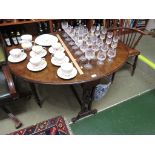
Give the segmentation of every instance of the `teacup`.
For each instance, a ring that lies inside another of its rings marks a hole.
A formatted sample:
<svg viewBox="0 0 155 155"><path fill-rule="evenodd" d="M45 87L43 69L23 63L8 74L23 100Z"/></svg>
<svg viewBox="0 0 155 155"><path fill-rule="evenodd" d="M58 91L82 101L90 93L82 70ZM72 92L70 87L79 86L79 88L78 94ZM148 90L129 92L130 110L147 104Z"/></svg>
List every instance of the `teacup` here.
<svg viewBox="0 0 155 155"><path fill-rule="evenodd" d="M73 70L73 64L71 63L63 63L61 66L62 74L66 76L72 75L71 74Z"/></svg>
<svg viewBox="0 0 155 155"><path fill-rule="evenodd" d="M16 48L11 50L9 51L11 52L9 52L12 57L17 58L21 56L24 51L23 49Z"/></svg>
<svg viewBox="0 0 155 155"><path fill-rule="evenodd" d="M22 40L31 41L32 41L32 35L28 34L24 34L26 35L22 35L21 38Z"/></svg>
<svg viewBox="0 0 155 155"><path fill-rule="evenodd" d="M37 56L33 57L30 58L30 63L35 66L39 66L40 65L42 60L43 60L41 57Z"/></svg>
<svg viewBox="0 0 155 155"><path fill-rule="evenodd" d="M32 48L32 52L33 51L37 54L41 53L42 52L44 48L42 46L38 45L34 45Z"/></svg>
<svg viewBox="0 0 155 155"><path fill-rule="evenodd" d="M52 46L54 50L58 50L62 47L60 43L59 42L55 42Z"/></svg>
<svg viewBox="0 0 155 155"><path fill-rule="evenodd" d="M31 49L32 47L32 42L23 40L21 42L21 47L24 49Z"/></svg>
<svg viewBox="0 0 155 155"><path fill-rule="evenodd" d="M55 52L54 57L57 62L62 62L63 61L65 57L65 53L63 52Z"/></svg>

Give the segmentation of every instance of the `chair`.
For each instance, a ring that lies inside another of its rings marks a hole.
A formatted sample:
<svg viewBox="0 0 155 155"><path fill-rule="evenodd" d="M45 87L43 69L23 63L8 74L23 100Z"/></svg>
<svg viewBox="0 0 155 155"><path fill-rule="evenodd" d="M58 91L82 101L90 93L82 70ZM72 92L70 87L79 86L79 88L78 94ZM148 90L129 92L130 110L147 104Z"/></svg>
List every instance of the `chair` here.
<svg viewBox="0 0 155 155"><path fill-rule="evenodd" d="M17 94L13 80L8 68L5 64L4 66L1 66L0 71L0 105L3 110L7 113L9 117L15 124L16 129L21 127L22 125L21 121L19 120L7 109L6 104L18 98L18 94Z"/></svg>
<svg viewBox="0 0 155 155"><path fill-rule="evenodd" d="M119 28L114 28L107 30L109 31L113 31L114 35L118 35L119 36L119 40L127 47L128 53L128 59L126 63L130 65L131 67L131 76L133 76L135 72L138 56L140 53L141 52L135 49L136 47L143 35L146 35L146 33L140 30L134 28L130 28L118 27ZM114 80L115 72L112 76L112 81ZM130 60L131 59L133 60Z"/></svg>

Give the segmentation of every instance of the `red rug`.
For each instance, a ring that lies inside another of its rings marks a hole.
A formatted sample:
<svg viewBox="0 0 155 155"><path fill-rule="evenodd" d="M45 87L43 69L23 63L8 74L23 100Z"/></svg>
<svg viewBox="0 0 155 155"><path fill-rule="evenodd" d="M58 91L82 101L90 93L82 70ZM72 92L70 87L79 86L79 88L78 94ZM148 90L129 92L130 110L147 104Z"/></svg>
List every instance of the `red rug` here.
<svg viewBox="0 0 155 155"><path fill-rule="evenodd" d="M58 116L58 117L47 120L44 121L28 127L11 133L8 135L68 135L70 134L64 119L62 116Z"/></svg>

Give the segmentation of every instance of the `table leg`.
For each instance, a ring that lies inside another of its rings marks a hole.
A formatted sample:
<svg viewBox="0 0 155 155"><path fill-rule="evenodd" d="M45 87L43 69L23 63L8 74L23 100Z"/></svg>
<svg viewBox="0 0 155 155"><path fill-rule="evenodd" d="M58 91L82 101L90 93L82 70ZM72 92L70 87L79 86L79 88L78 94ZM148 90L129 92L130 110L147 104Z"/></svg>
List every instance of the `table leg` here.
<svg viewBox="0 0 155 155"><path fill-rule="evenodd" d="M92 104L94 97L94 93L96 86L96 85L100 83L100 80L96 81L95 81L84 84L81 85L83 89L83 93L82 98L80 103L81 109L81 110L76 117L72 118L72 122L74 123L75 122L79 119L89 115L92 114L93 114L97 113L97 109L92 109Z"/></svg>
<svg viewBox="0 0 155 155"><path fill-rule="evenodd" d="M32 93L34 96L36 101L40 108L42 107L41 101L37 92L37 91L36 87L34 83L30 83L30 88L31 86Z"/></svg>

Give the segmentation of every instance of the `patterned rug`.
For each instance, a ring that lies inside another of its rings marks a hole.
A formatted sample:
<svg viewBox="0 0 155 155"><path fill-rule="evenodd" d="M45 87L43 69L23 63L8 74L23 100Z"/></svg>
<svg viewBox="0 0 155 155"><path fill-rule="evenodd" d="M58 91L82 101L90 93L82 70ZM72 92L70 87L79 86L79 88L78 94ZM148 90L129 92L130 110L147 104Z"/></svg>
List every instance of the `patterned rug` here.
<svg viewBox="0 0 155 155"><path fill-rule="evenodd" d="M44 121L28 127L11 133L8 135L68 135L70 134L64 119L62 116L58 116L58 117L47 120Z"/></svg>

